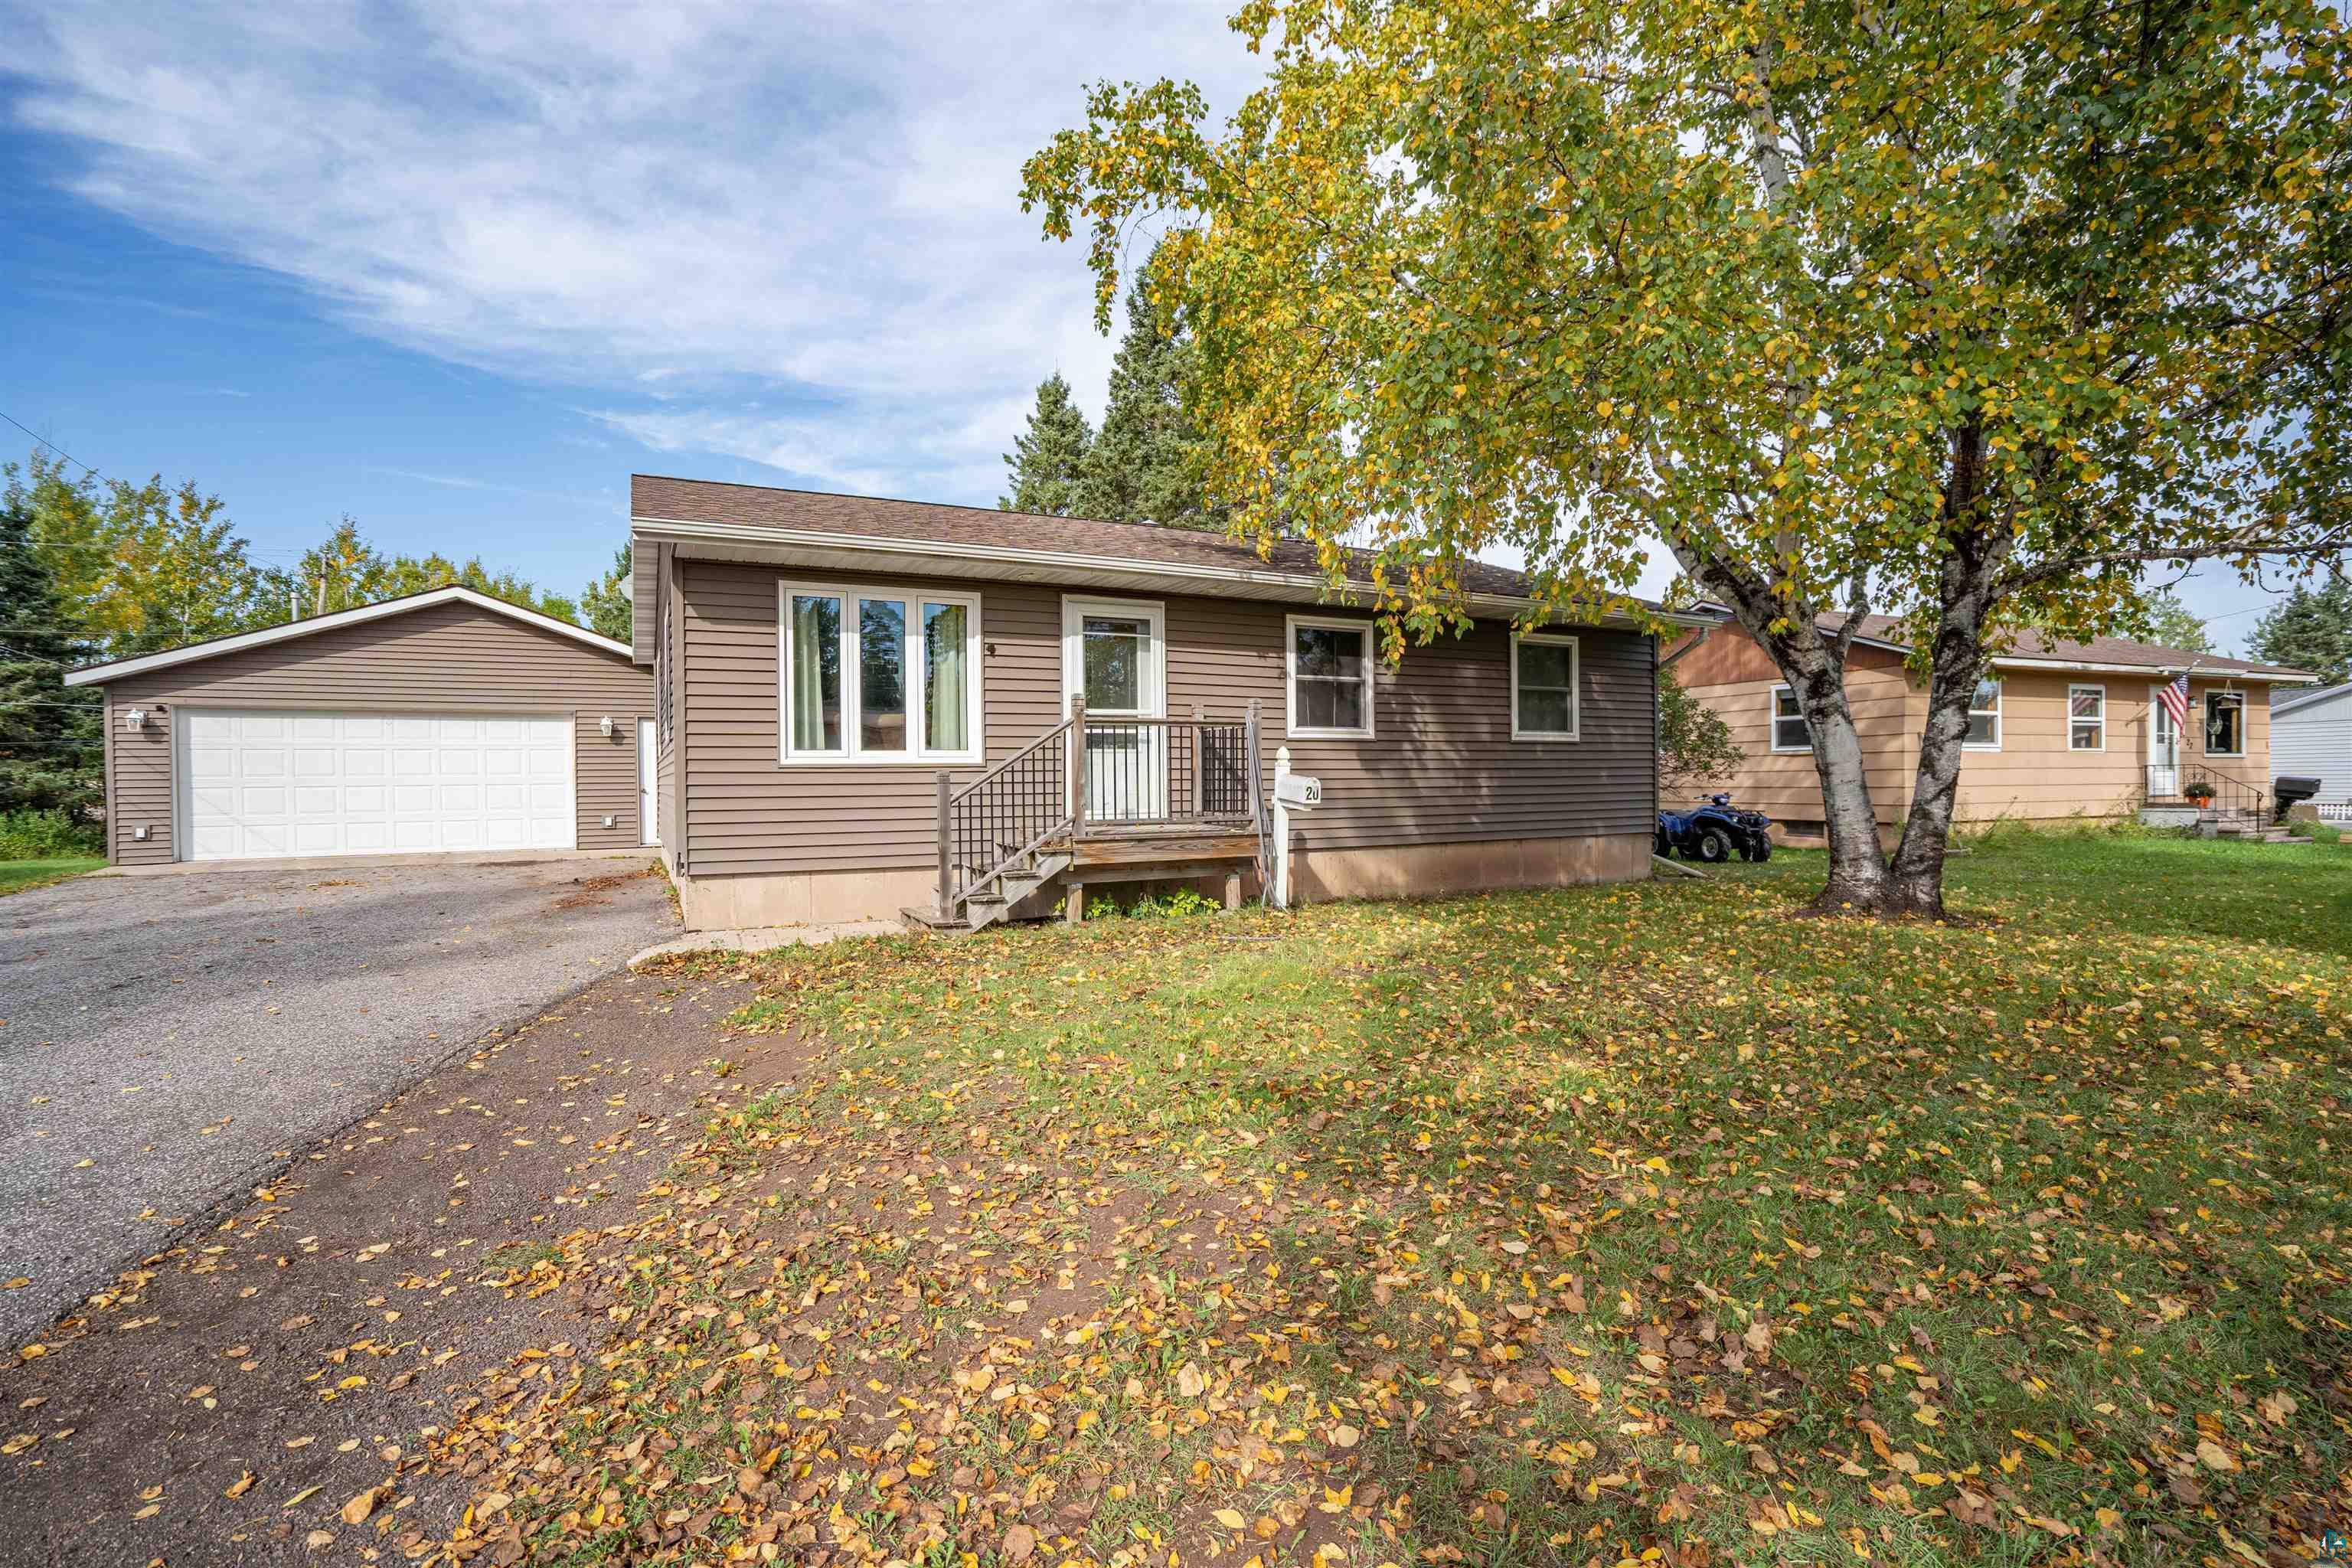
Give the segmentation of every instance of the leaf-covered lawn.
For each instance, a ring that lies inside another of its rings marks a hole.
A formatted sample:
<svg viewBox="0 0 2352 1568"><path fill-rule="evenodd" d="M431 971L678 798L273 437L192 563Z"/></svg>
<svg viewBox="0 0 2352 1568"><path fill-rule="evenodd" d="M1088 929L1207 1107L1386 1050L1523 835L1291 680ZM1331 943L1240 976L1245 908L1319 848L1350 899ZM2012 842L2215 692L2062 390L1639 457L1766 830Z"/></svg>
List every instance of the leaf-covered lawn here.
<svg viewBox="0 0 2352 1568"><path fill-rule="evenodd" d="M483 1493L456 1552L563 1562L1348 1563L2285 1562L2346 1520L2352 1299L2340 1263L2352 850L2116 837L1994 842L1954 868L1963 928L1788 919L1818 884L1819 860L1797 854L1712 880L1003 931L976 940L844 943L766 957L757 1021L811 1043L806 1084L715 1126L706 1146L612 1229L577 1234L533 1272L610 1293L611 1342L517 1366L438 1445Z"/></svg>
<svg viewBox="0 0 2352 1568"><path fill-rule="evenodd" d="M107 863L102 857L68 857L65 858L22 860L0 860L0 896L67 879L104 867Z"/></svg>

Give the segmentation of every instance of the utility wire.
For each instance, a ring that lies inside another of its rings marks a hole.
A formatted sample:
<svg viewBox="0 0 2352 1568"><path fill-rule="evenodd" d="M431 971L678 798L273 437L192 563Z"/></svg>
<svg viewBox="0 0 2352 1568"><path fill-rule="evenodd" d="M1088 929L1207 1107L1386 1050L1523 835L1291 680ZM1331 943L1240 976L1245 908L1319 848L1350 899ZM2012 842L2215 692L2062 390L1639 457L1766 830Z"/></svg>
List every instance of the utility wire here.
<svg viewBox="0 0 2352 1568"><path fill-rule="evenodd" d="M70 669L78 667L12 647L5 644L0 644L0 653L11 654L19 659L47 665L62 669Z"/></svg>
<svg viewBox="0 0 2352 1568"><path fill-rule="evenodd" d="M4 412L0 412L0 419L16 427L64 459L94 477L98 476L99 470L73 457L62 448Z"/></svg>

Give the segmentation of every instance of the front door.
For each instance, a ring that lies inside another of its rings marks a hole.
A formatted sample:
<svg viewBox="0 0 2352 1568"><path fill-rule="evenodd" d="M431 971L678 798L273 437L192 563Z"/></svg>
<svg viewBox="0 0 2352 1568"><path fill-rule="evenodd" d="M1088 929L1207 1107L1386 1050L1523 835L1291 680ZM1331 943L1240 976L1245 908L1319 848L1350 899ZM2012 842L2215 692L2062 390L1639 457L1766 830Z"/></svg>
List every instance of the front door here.
<svg viewBox="0 0 2352 1568"><path fill-rule="evenodd" d="M1066 695L1084 696L1087 713L1086 816L1090 823L1152 821L1165 816L1167 739L1163 723L1166 710L1164 616L1159 602L1070 598L1065 601Z"/></svg>
<svg viewBox="0 0 2352 1568"><path fill-rule="evenodd" d="M2179 788L2179 727L2173 714L2161 700L2162 686L2150 687L2149 721L2147 746L2147 795L2152 798L2169 798L2177 795Z"/></svg>

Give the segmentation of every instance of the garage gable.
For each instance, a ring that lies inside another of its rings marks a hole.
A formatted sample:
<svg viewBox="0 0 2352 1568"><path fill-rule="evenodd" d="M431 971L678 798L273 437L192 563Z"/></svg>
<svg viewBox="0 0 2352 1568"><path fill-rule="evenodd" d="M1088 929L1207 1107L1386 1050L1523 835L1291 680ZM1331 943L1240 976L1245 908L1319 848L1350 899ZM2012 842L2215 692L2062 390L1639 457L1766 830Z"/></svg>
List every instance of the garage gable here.
<svg viewBox="0 0 2352 1568"><path fill-rule="evenodd" d="M485 848L620 848L644 844L636 720L654 714L652 677L619 642L467 590L446 590L299 623L300 633L231 638L75 673L107 687L109 847L117 865L186 859Z"/></svg>

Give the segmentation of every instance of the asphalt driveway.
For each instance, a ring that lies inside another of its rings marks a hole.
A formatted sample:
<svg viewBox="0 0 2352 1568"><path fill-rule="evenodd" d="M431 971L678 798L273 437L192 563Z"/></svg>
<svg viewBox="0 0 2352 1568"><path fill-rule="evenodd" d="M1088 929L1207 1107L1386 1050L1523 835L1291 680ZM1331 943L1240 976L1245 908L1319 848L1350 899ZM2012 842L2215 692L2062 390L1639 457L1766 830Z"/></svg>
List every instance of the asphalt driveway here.
<svg viewBox="0 0 2352 1568"><path fill-rule="evenodd" d="M242 1194L296 1150L380 1105L490 1029L510 1026L677 931L665 882L632 860L573 860L494 865L372 865L332 870L229 870L171 877L81 879L0 900L0 1346L27 1342L55 1316L232 1194Z"/></svg>

